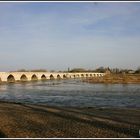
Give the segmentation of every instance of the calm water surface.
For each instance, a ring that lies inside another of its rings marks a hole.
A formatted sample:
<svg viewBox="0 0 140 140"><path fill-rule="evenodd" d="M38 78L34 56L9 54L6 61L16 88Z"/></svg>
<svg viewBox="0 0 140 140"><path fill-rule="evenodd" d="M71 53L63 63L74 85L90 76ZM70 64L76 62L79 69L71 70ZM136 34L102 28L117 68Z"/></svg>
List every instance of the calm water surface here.
<svg viewBox="0 0 140 140"><path fill-rule="evenodd" d="M0 100L3 101L8 101L24 103L43 104L59 106L68 106L87 107L93 107L97 106L104 107L140 107L140 85L138 84L124 84L126 85L120 84L94 84L84 83L79 80L58 80L54 81L38 82L21 83L15 84L10 84L0 85Z"/></svg>

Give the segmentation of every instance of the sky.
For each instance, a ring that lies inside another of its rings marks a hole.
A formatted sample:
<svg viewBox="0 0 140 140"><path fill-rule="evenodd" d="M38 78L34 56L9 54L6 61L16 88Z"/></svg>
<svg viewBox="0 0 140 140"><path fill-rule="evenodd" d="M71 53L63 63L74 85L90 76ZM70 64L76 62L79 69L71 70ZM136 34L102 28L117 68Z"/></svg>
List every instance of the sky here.
<svg viewBox="0 0 140 140"><path fill-rule="evenodd" d="M29 69L64 70L76 68L95 69L101 66L113 68L120 68L137 69L140 65L140 3L138 2L74 2L4 2L0 2L0 71L8 71L22 69Z"/></svg>

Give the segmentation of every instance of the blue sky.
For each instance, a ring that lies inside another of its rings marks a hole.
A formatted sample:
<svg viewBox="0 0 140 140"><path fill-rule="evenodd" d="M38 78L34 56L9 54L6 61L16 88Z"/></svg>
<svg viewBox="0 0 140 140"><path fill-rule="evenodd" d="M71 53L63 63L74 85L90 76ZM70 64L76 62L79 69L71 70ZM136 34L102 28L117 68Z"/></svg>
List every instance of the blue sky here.
<svg viewBox="0 0 140 140"><path fill-rule="evenodd" d="M132 2L119 3L107 2L94 3L88 2L80 3L73 2L69 3L65 2L60 3L60 2L51 3L45 2L41 3L13 2L5 3L0 1L0 71L7 71L21 69L37 69L60 70L67 70L68 67L73 68L77 67L89 69L94 69L100 66L110 67L127 68L135 69L140 66L140 3Z"/></svg>

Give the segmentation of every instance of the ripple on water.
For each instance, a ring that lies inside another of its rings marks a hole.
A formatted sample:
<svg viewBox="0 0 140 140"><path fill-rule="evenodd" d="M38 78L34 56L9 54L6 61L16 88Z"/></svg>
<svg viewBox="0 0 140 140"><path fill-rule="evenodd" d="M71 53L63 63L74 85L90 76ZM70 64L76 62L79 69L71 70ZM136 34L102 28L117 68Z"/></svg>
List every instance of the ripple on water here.
<svg viewBox="0 0 140 140"><path fill-rule="evenodd" d="M79 80L63 80L57 81L56 79L56 81L34 82L22 83L14 84L0 85L0 100L11 101L25 103L46 104L50 105L65 106L74 106L87 107L91 107L98 106L103 107L107 106L111 107L140 107L140 86L137 84L129 84L125 85L119 84L94 84L84 83Z"/></svg>

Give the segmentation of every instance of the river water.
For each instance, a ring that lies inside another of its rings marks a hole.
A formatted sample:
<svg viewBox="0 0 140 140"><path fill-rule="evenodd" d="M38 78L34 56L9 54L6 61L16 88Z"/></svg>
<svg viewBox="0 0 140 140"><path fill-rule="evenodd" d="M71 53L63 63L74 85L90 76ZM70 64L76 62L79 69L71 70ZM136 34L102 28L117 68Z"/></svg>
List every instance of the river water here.
<svg viewBox="0 0 140 140"><path fill-rule="evenodd" d="M34 82L21 83L9 84L4 84L0 85L0 101L6 101L22 103L41 104L53 105L57 106L61 106L82 107L140 107L140 85L138 84L92 84L83 82L79 80L50 80L43 82L44 81Z"/></svg>

